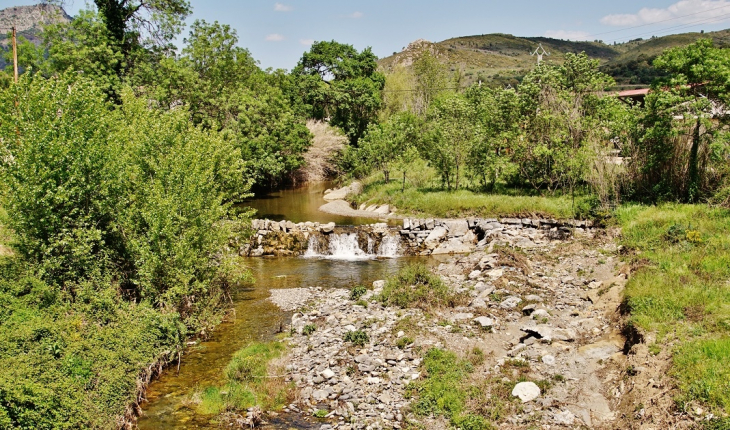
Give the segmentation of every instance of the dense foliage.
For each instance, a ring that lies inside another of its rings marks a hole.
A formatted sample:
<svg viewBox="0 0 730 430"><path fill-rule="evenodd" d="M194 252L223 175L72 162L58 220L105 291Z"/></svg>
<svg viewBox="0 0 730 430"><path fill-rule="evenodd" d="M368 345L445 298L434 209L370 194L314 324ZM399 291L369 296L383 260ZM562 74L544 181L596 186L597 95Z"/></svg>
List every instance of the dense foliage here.
<svg viewBox="0 0 730 430"><path fill-rule="evenodd" d="M625 199L694 201L712 199L719 202L727 201L728 156L726 100L729 64L728 50L713 47L712 41L702 40L690 46L667 51L655 60L654 65L665 77L655 83L644 105L624 103L605 90L614 84L614 80L599 70L599 62L583 54L566 54L564 64L543 63L528 73L516 88L493 88L477 85L462 91L440 87L452 79L436 68L429 52L415 62L412 70L397 69L387 77L386 89L398 94L387 94L384 112L379 125L369 127L357 155L347 153L343 164L353 173L365 176L373 169L382 170L385 183L389 182L389 172L406 151L413 147L440 179L440 187L451 190L466 187L475 190L518 189L520 193L591 194L592 206L610 207ZM416 116L409 126L407 144L401 143L403 111ZM421 166L409 157L408 166ZM411 178L421 174L411 168Z"/></svg>
<svg viewBox="0 0 730 430"><path fill-rule="evenodd" d="M176 359L187 336L214 324L229 288L248 279L227 254L231 240L245 238L245 216L234 208L253 189L280 185L301 165L312 138L305 124L308 119L325 120L345 133L351 143L340 154L341 165L349 175L382 177L384 194L399 194L398 208L432 207L441 216L493 209L499 197L477 193L498 191L520 195L499 207L513 213L537 212L556 217L591 216L624 200L730 203L728 118L730 53L705 40L658 55L649 72L636 72L638 82L657 77L644 104L623 103L606 90L615 82L584 54L566 54L563 65L546 62L528 72L515 88L463 87L459 70L451 76L430 51L387 76L378 71L375 54L333 41L314 43L291 72L262 70L229 25L195 20L179 51L171 45L191 11L187 0L123 1L95 0L95 11L82 11L72 22L46 27L40 47L21 39L19 59L23 76L17 85L0 73L0 208L3 246L0 255L0 428L106 428L122 425L133 417L137 395L159 364ZM428 309L462 302L417 266L385 286L381 301L400 306L416 304ZM688 316L687 285L664 281L679 294L654 302L654 285L638 276L628 299L638 325L665 324L654 317L667 306L678 320ZM253 350L237 355L227 373L236 395L207 391L210 411L249 405L254 386L246 378L252 356L279 353ZM717 349L727 350L726 340L720 336L697 341L702 353L687 351L676 359L702 363L708 369L677 376L691 394L701 390L693 380L721 370L717 360L708 358ZM717 226L708 221L697 231L679 224L666 227L671 246L705 252L715 246ZM727 407L722 385L688 397ZM715 275L700 267L696 276L721 285ZM468 426L456 409L449 413L455 425ZM720 328L726 315L705 309ZM547 205L536 194L559 195ZM582 205L571 198L575 193L589 195ZM638 59L637 70L646 70L649 60ZM271 385L278 402L285 391ZM702 289L698 302L714 290ZM254 374L265 370L257 361Z"/></svg>
<svg viewBox="0 0 730 430"><path fill-rule="evenodd" d="M297 66L292 71L295 81L295 96L303 101L310 117L317 119L329 118L331 124L342 128L348 136L352 145L357 145L358 140L362 137L369 123L375 121L382 104L381 91L385 84L385 76L377 71L376 57L369 48L358 53L352 46L333 41L329 42L314 42L309 52L305 52Z"/></svg>

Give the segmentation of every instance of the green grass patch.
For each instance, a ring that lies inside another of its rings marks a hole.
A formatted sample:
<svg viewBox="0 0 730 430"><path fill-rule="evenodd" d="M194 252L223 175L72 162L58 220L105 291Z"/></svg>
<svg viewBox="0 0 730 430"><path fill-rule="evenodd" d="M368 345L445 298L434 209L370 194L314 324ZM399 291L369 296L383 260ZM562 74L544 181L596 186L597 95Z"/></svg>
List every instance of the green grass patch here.
<svg viewBox="0 0 730 430"><path fill-rule="evenodd" d="M270 342L256 342L238 351L233 357L224 371L226 382L222 387L209 387L203 390L198 410L201 414L215 415L230 411L241 412L253 406L258 406L265 410L276 410L280 409L292 400L293 386L284 382L282 377L270 376L271 369L270 361L279 357L286 348L281 342L272 341Z"/></svg>
<svg viewBox="0 0 730 430"><path fill-rule="evenodd" d="M354 331L350 331L345 334L343 341L350 342L354 345L359 346L363 346L368 343L370 339L368 335L365 331L361 330L356 330Z"/></svg>
<svg viewBox="0 0 730 430"><path fill-rule="evenodd" d="M470 400L470 390L465 389L468 381L468 376L473 372L474 366L469 360L461 359L452 352L433 347L425 355L423 365L426 375L424 379L411 384L407 388L406 397L415 397L412 407L415 414L421 416L442 415L449 419L452 425L459 428L473 430L484 430L494 428L490 422L483 416L469 409L468 404Z"/></svg>
<svg viewBox="0 0 730 430"><path fill-rule="evenodd" d="M466 304L468 300L467 294L457 294L451 291L447 285L436 275L432 273L424 264L418 263L404 267L395 276L387 280L379 299L383 304L407 308L415 307L427 311L437 308L452 307Z"/></svg>
<svg viewBox="0 0 730 430"><path fill-rule="evenodd" d="M630 251L631 261L637 270L628 283L625 290L624 307L629 313L629 323L644 331L656 332L658 337L675 342L677 346L673 351L673 374L680 389L679 402L698 401L708 404L717 412L730 413L730 372L727 365L730 361L730 233L730 211L701 205L667 204L655 207L627 206L616 211L617 220L623 228L623 243Z"/></svg>
<svg viewBox="0 0 730 430"><path fill-rule="evenodd" d="M455 191L446 191L428 187L417 188L412 186L406 187L405 191L401 191L401 184L393 181L387 184L382 181L373 181L365 187L364 191L357 199L358 203L372 202L382 204L390 204L396 206L400 213L414 216L453 217L463 217L468 216L491 217L527 216L538 215L551 218L573 218L580 199L577 199L575 207L570 196L531 196L520 190L515 191L507 190L491 194L462 189Z"/></svg>

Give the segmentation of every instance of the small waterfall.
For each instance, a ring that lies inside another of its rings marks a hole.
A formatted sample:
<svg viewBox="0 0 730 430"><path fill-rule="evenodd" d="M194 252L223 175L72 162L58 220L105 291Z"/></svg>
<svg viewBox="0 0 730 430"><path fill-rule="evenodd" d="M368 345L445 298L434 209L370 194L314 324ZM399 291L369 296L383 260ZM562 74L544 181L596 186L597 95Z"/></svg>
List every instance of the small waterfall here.
<svg viewBox="0 0 730 430"><path fill-rule="evenodd" d="M387 257L391 258L396 257L400 254L400 234L394 234L392 235L384 235L381 243L378 249L378 257Z"/></svg>
<svg viewBox="0 0 730 430"><path fill-rule="evenodd" d="M398 234L383 234L382 238L368 234L366 238L358 236L358 233L334 233L327 235L313 235L309 237L307 250L304 254L304 258L323 258L339 260L362 260L380 257L387 258L393 258L399 256L400 246L400 238Z"/></svg>

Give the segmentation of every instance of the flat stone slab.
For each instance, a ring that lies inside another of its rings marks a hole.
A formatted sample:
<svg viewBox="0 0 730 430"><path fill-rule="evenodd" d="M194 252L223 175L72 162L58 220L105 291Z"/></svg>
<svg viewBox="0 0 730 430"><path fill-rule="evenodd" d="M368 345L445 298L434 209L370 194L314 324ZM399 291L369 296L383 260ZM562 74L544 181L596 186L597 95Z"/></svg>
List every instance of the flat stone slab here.
<svg viewBox="0 0 730 430"><path fill-rule="evenodd" d="M391 218L390 216L370 211L353 209L347 201L341 200L334 200L319 207L319 211L336 215L351 217L372 218L382 219Z"/></svg>

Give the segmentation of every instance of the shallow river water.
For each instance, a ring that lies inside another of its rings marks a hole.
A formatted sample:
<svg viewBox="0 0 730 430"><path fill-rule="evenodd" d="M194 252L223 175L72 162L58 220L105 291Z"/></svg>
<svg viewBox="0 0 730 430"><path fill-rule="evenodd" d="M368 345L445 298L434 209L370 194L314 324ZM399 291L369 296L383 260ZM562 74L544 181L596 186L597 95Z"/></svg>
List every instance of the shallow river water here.
<svg viewBox="0 0 730 430"><path fill-rule="evenodd" d="M195 429L218 428L217 424L210 421L211 417L198 414L186 405L195 392L207 387L221 383L223 370L235 352L252 341L272 338L276 332L286 327L290 314L282 311L267 300L270 289L306 287L349 288L358 284L370 285L374 280L384 279L409 262L413 258L365 259L343 260L335 258L295 258L254 258L242 259L242 263L250 269L256 280L254 287L233 292L233 312L226 322L218 326L209 339L189 349L184 355L178 373L177 366L166 369L162 376L151 384L147 393L148 402L142 403L143 415L139 421L139 429ZM360 224L376 222L370 219L357 219L333 216L315 211L324 201L321 197L326 184L313 187L281 191L247 203L259 210L258 218L285 219L296 222L307 221L329 222L334 221L339 224ZM271 428L306 428L308 423L295 421L296 417L285 417L279 422L272 423Z"/></svg>

